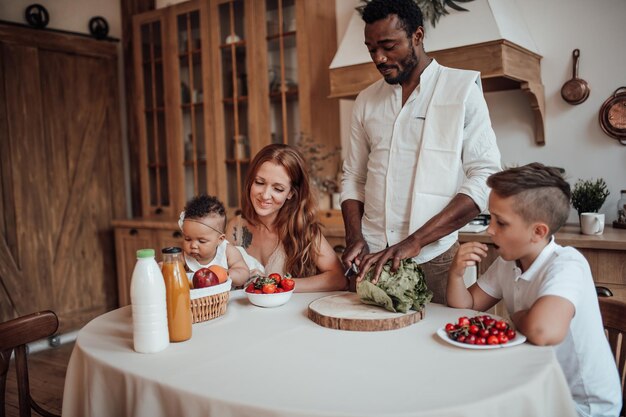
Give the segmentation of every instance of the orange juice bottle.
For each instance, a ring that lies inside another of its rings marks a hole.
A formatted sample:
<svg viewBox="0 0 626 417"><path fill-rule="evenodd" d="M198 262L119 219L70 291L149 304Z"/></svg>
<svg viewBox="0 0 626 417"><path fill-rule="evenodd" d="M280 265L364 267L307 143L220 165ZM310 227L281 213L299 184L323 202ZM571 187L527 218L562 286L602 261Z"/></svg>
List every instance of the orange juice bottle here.
<svg viewBox="0 0 626 417"><path fill-rule="evenodd" d="M163 264L162 271L165 282L169 337L171 342L179 342L187 340L191 337L192 331L192 319L190 303L190 289L188 279L184 267L184 262L181 248L177 247L169 247L162 249L163 259Z"/></svg>

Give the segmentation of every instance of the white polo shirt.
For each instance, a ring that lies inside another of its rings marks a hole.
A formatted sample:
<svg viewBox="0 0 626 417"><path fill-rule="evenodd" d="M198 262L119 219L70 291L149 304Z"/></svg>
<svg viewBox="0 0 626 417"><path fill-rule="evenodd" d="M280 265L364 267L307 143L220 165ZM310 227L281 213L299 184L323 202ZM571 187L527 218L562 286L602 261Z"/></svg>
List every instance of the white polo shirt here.
<svg viewBox="0 0 626 417"><path fill-rule="evenodd" d="M509 314L530 308L538 298L548 295L560 296L571 302L575 308L575 314L571 322L568 334L559 345L554 346L554 350L569 385L579 416L618 416L621 409L622 398L621 387L614 358L604 332L595 288L588 262L578 251L570 247L563 247L555 243L553 238L536 259L527 271L522 273L514 261L508 261L498 258L477 282L480 288L494 298L503 299Z"/></svg>

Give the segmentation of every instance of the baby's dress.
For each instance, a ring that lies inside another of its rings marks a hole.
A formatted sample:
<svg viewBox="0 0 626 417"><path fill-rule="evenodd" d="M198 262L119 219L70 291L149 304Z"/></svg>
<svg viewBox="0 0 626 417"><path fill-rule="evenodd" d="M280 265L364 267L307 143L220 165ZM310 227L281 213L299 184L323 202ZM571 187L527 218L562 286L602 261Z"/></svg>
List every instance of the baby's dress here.
<svg viewBox="0 0 626 417"><path fill-rule="evenodd" d="M203 264L199 263L196 259L186 254L184 256L187 266L193 275L199 269L208 267L212 265L217 265L222 267L227 270L229 269L227 259L226 253L226 249L229 244L227 240L223 240L218 246L217 248L215 257L207 264Z"/></svg>

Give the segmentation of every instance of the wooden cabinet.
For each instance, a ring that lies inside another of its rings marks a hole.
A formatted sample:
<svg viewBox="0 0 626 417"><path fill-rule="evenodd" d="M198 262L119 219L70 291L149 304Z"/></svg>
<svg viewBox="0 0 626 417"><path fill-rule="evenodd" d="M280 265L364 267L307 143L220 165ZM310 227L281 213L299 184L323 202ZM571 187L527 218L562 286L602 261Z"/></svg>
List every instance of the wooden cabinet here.
<svg viewBox="0 0 626 417"><path fill-rule="evenodd" d="M138 133L139 159L142 216L176 217L188 199L202 192L217 195L225 204L231 213L240 206L241 191L251 158L259 149L270 143L287 143L295 145L302 134L333 149L340 145L338 101L327 97L330 91L328 69L336 48L335 0L195 0L134 16L134 60L135 82L139 97L135 103ZM337 168L338 161L328 161L328 173Z"/></svg>
<svg viewBox="0 0 626 417"><path fill-rule="evenodd" d="M211 0L211 11L213 43L218 46L213 49L214 72L219 82L215 90L216 151L223 168L218 171L218 195L231 211L240 206L241 192L251 157L264 146L270 143L285 143L296 145L300 136L305 135L332 148L339 145L339 113L338 102L327 97L330 91L328 69L336 48L335 0L310 1L302 0ZM336 167L336 161L329 161L329 170Z"/></svg>
<svg viewBox="0 0 626 417"><path fill-rule="evenodd" d="M52 309L59 316L61 333L81 327L93 318L116 307L115 259L111 220L124 215L126 210L119 115L117 44L64 33L0 24L0 322L31 312Z"/></svg>
<svg viewBox="0 0 626 417"><path fill-rule="evenodd" d="M214 135L212 98L213 82L210 71L208 3L200 1L191 1L167 8L143 13L133 17L135 84L139 93L135 106L138 130L140 187L143 217L157 215L167 218L175 217L188 199L202 192L214 194L216 190L215 140Z"/></svg>
<svg viewBox="0 0 626 417"><path fill-rule="evenodd" d="M139 190L132 190L141 194L141 219L115 221L115 239L118 264L118 285L120 305L128 304L130 279L135 262L135 251L141 248L161 248L181 244L175 220L189 198L201 193L216 195L226 205L229 217L240 205L241 191L251 159L256 152L269 143L287 143L295 145L300 135L305 135L332 148L339 146L339 101L327 97L330 91L328 69L336 49L335 0L193 0L133 16L134 74L138 98L134 101L137 135L129 140L138 142L139 158L130 168L139 171ZM329 174L336 167L338 161L328 161Z"/></svg>
<svg viewBox="0 0 626 417"><path fill-rule="evenodd" d="M154 222L130 221L115 221L115 241L117 261L117 281L118 289L119 305L122 306L130 304L130 285L132 273L136 262L136 254L137 250L145 248L151 248L155 249L157 261L161 258L160 252L162 248L174 246L182 247L182 235L177 226L172 222L168 223Z"/></svg>

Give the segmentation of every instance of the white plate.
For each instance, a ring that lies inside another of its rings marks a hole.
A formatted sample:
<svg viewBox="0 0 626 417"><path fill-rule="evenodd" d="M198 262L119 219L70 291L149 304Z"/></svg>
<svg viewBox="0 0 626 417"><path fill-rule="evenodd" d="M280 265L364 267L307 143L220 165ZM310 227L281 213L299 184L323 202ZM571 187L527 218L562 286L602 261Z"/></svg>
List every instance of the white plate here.
<svg viewBox="0 0 626 417"><path fill-rule="evenodd" d="M525 342L527 338L522 334L516 331L516 337L504 344L490 345L474 345L458 342L449 338L444 328L439 328L436 333L439 337L445 341L451 344L462 348L471 349L483 350L488 349L492 349L512 347L521 344Z"/></svg>

